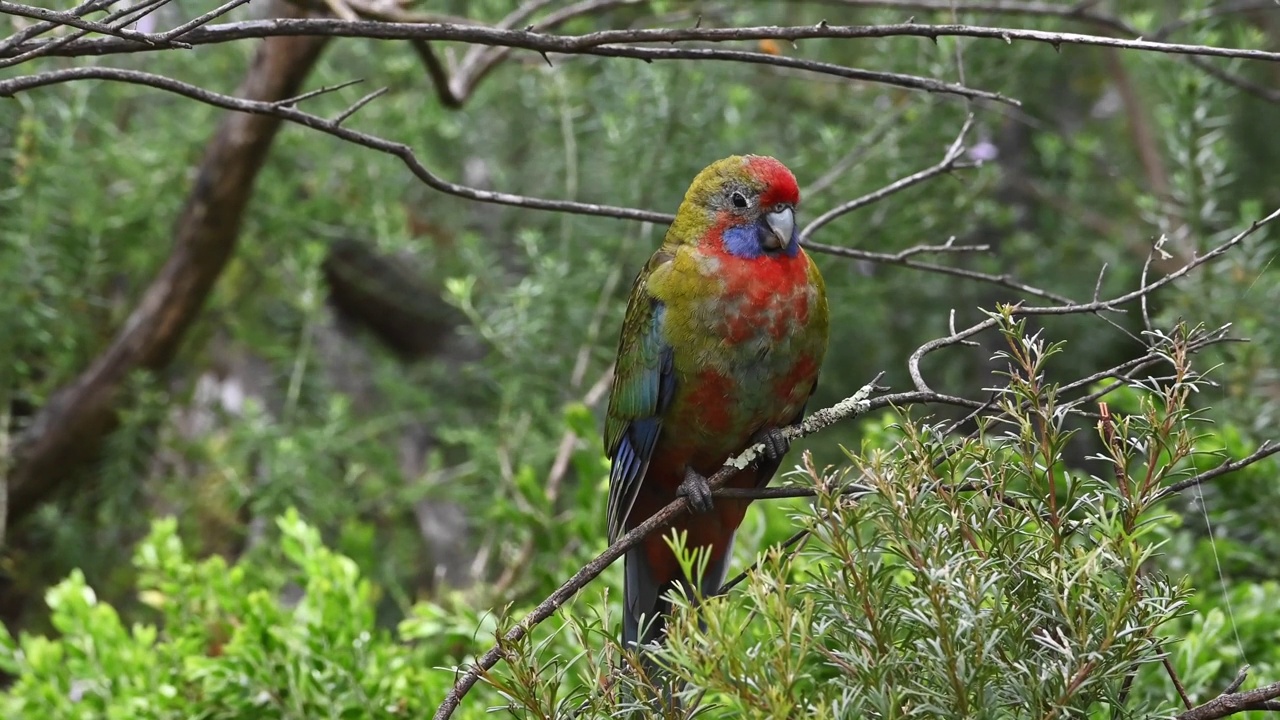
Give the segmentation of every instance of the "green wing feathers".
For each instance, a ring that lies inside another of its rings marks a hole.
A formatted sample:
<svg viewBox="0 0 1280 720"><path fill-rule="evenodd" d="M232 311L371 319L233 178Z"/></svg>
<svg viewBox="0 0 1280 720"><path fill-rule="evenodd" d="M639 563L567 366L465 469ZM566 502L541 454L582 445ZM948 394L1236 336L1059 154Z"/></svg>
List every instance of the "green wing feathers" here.
<svg viewBox="0 0 1280 720"><path fill-rule="evenodd" d="M637 278L628 303L620 341L605 429L605 451L611 462L608 525L610 543L622 534L623 527L646 471L662 425L662 414L671 401L675 388L671 349L663 337L664 305L650 294L647 287L648 278L656 267L669 260L671 256L658 253Z"/></svg>

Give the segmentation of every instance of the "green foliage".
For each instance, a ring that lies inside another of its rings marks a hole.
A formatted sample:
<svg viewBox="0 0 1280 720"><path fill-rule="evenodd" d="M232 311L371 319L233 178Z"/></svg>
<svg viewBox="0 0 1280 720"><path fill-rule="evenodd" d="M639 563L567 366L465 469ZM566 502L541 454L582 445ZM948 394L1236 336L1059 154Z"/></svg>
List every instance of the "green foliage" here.
<svg viewBox="0 0 1280 720"><path fill-rule="evenodd" d="M400 643L374 622L374 587L362 577L353 561L324 547L316 530L290 511L280 518L281 551L292 572L269 580L243 565L229 568L219 556L196 562L185 552L172 519L157 521L135 554L140 599L157 612L152 623L126 624L112 606L99 600L78 571L49 591L47 601L59 640L24 633L16 642L6 632L0 638L0 667L19 677L0 702L6 718L388 718L421 716L430 699L447 687L447 675L431 670L440 659L430 646Z"/></svg>
<svg viewBox="0 0 1280 720"><path fill-rule="evenodd" d="M800 483L816 490L816 500L791 514L792 525L809 533L798 551L767 550L743 587L699 606L677 596L678 613L665 646L649 650L670 674L654 676L641 662L623 663L630 671L610 674L611 691L600 694L591 681L603 665L590 645L573 658L534 643L512 647L499 685L524 688L513 696L519 717L569 717L573 711L633 707L643 716L683 717L690 707L714 717L770 718L787 717L1152 717L1173 713L1179 700L1158 661L1167 654L1191 694L1202 702L1215 695L1246 662L1265 678L1277 659L1276 584L1238 585L1223 612L1215 582L1194 589L1181 575L1152 569L1169 560L1165 487L1216 465L1215 439L1187 402L1206 381L1181 365L1175 381L1119 400L1108 427L1099 429L1106 449L1083 470L1070 470L1065 457L1070 406L1045 379L1050 359L1065 350L1005 318L1009 386L997 398L998 415L968 439L949 436L940 426L901 424L879 431L842 465L821 471L808 462ZM570 616L569 625L588 638L599 626ZM676 678L682 709L660 687ZM701 571L691 558L684 569L693 578ZM1176 337L1168 347L1178 357Z"/></svg>
<svg viewBox="0 0 1280 720"><path fill-rule="evenodd" d="M1049 360L1066 352L1004 316L1008 387L997 398L998 416L967 440L948 435L938 426L865 420L867 442L843 464L820 472L810 461L798 476L818 497L787 514L788 526L810 533L798 552L769 549L741 588L694 609L680 597L667 646L651 652L685 685L685 702L717 717L1040 717L1100 717L1122 705L1126 718L1169 712L1177 701L1156 661L1166 651L1192 695L1207 699L1245 662L1261 677L1280 672L1280 624L1272 610L1280 597L1276 583L1238 584L1222 609L1209 577L1198 595L1174 574L1149 570L1171 552L1162 492L1170 483L1210 469L1231 437L1207 429L1187 402L1205 380L1181 364L1173 382L1116 396L1110 428L1099 429L1106 449L1082 472L1066 464L1068 403L1045 380ZM289 509L278 521L280 573L243 561L230 568L219 555L196 561L185 551L174 519L158 520L134 553L138 597L152 611L148 622L125 623L115 608L99 600L79 570L47 593L56 638L0 633L0 668L18 679L0 700L5 717L295 717L374 718L421 717L444 695L453 675L439 669L485 647L511 620L426 602L417 604L395 633L379 626L374 611L378 590L350 559L325 547L318 530ZM477 717L495 701L517 717L560 718L579 711L594 716L663 696L643 677L616 673L618 653L606 590L591 590L520 643L503 643L505 665L490 675L458 717ZM676 543L689 575L699 575L705 566ZM582 408L565 416L571 429L590 433ZM1169 356L1182 359L1180 333L1169 337Z"/></svg>
<svg viewBox="0 0 1280 720"><path fill-rule="evenodd" d="M628 284L663 232L649 225L472 203L424 188L395 159L286 125L266 158L231 261L169 369L129 378L119 424L94 465L14 530L0 564L8 625L2 669L16 677L0 699L4 717L422 717L440 698L462 664L603 548L606 481L597 417ZM922 368L936 389L973 397L1009 379L992 371L1018 367L1005 398L1044 401L966 441L941 433L962 411L885 412L802 443L816 466L786 476L822 489L820 499L757 503L738 532L734 571L763 557L762 569L728 598L707 603L703 630L686 614L664 659L713 716L785 717L800 697L814 716L934 714L1010 715L1015 699L1040 712L1063 696L1062 715L1105 717L1125 674L1139 665L1127 706L1133 717L1174 711L1177 693L1154 657L1163 648L1197 700L1210 698L1247 662L1255 678L1280 679L1275 462L1265 462L1153 506L1140 477L1205 471L1274 437L1280 414L1280 283L1275 234L1262 232L1105 327L1094 318L1045 318L1013 332L1014 346L992 334L930 356ZM1280 108L1171 57L974 39L779 42L788 56L940 77L1019 98L1020 109L985 107L874 84L819 79L758 65L551 57L513 52L457 111L442 107L408 44L334 39L305 89L366 81L304 102L305 109L330 118L377 86L389 89L347 125L408 144L442 177L503 191L672 211L695 171L732 152L774 153L795 170L805 190L802 222L937 162L971 111L970 156L987 162L905 190L821 229L814 241L886 253L942 242L991 245L991 252L914 259L1007 276L1079 300L1137 287L1149 255L1154 279L1280 204ZM172 249L172 229L220 111L151 89L105 83L71 83L0 101L0 445L0 473L14 460L6 451L44 404L105 350ZM813 408L828 405L882 370L895 391L911 385L903 358L924 342L1022 294L958 278L819 255L832 303L833 344ZM458 714L476 718L491 704L521 717L553 717L583 705L595 717L653 689L613 677L620 572L613 568L522 644ZM322 266L331 241L351 238L396 260L465 320L437 357L410 364L335 318ZM1104 446L1091 418L1056 414L1050 389L1145 352L1147 315L1156 329L1201 322L1253 339L1209 349L1197 367L1220 366L1188 396L1168 397L1163 386L1120 387L1104 397L1131 437L1164 441L1144 456ZM902 22L902 11L809 3L651 3L575 19L565 33L654 24L743 25ZM1118 0L1105 9L1145 34L1184 17L1170 40L1261 48L1276 43L1240 14L1205 12L1213 3ZM255 42L111 57L109 63L150 70L230 93L248 68ZM422 8L497 23L515 2L449 0ZM1093 32L1057 18L969 13L960 22ZM1213 60L1214 67L1271 88L1273 66ZM770 550L801 527L814 533L799 554ZM0 70L7 77L65 65L44 60ZM1030 352L1057 353L1042 373L1025 371ZM951 13L919 13L918 21L952 21ZM836 494L853 480L868 487L849 497ZM1136 484L1115 484L1117 462ZM945 491L975 481L988 492ZM942 447L958 454L933 468Z"/></svg>

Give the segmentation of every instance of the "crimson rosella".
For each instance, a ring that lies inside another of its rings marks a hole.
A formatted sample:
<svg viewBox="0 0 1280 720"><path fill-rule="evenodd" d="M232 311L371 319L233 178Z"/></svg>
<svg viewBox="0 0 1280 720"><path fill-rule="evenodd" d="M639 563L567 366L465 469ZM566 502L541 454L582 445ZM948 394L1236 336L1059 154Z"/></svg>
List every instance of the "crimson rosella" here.
<svg viewBox="0 0 1280 720"><path fill-rule="evenodd" d="M607 533L611 543L681 495L687 495L692 511L675 522L675 529L686 532L688 549L707 548L709 563L699 585L704 597L715 594L724 580L734 536L750 501L711 498L707 477L753 443L764 442L764 458L731 478L726 487L755 488L769 484L790 444L779 430L800 420L816 384L828 341L828 308L823 281L815 264L799 246L795 215L800 193L793 174L774 158L758 156L732 156L707 166L693 181L662 244L637 277L625 312L606 423L605 446L611 465ZM625 554L623 646L659 639L670 606L662 597L670 588L689 585L664 535L656 532Z"/></svg>

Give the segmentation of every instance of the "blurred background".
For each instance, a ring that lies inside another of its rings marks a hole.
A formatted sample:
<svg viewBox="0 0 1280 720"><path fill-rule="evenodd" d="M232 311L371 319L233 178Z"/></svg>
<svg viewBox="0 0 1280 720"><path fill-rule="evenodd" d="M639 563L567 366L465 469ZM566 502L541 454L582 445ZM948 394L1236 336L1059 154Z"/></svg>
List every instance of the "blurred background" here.
<svg viewBox="0 0 1280 720"><path fill-rule="evenodd" d="M426 616L457 643L430 645L434 664L452 664L485 641L477 628L490 609L530 607L603 547L607 468L598 437L609 369L630 283L665 231L656 225L477 203L426 188L397 159L286 123L269 149L244 211L233 253L171 360L128 376L111 431L83 441L94 451L41 469L48 490L12 503L0 572L0 619L12 633L52 630L45 591L74 570L128 621L155 621L131 557L157 518L175 517L174 535L194 558L219 556L255 578L291 577L276 518L292 508L369 580L380 627ZM331 117L373 89L390 88L346 125L412 146L425 166L449 180L484 189L673 212L694 173L733 152L774 155L793 168L804 190L801 221L937 163L973 111L964 159L981 165L937 177L822 227L814 242L887 253L926 243L988 244L992 250L919 259L1009 277L1077 300L1107 295L1134 289L1156 238L1168 238L1150 271L1159 277L1280 205L1280 65L1041 43L902 38L738 43L744 49L959 82L1021 100L1020 108L758 65L717 62L654 62L513 52L452 108L434 89L422 46L346 38L329 42L301 89L364 81L303 102L303 110ZM198 166L224 112L171 94L122 84L83 81L0 100L0 469L15 473L33 417L107 349L170 254ZM1023 298L1016 290L935 273L817 253L833 307L832 343L814 408L842 399L882 370L886 386L909 389L905 358L921 343L982 318L982 309ZM1203 366L1221 364L1197 402L1227 448L1246 452L1280 428L1280 277L1272 231L1154 298L1156 322L1229 323L1251 342L1220 346ZM1266 621L1277 600L1280 486L1271 460L1181 501L1158 566L1202 589L1194 601L1202 615L1236 601L1221 638L1239 630L1257 663L1280 638L1280 622ZM1079 2L954 3L960 22L1280 50L1280 14L1274 4L1109 0L1072 15ZM950 2L656 2L617 3L557 26L565 34L626 27L834 24L952 21ZM225 94L241 84L261 40L92 61L158 72ZM1073 380L1146 352L1134 339L1087 316L1043 322L1047 336L1067 342L1050 380ZM999 337L932 355L924 367L936 390L982 398ZM788 513L799 501L757 503L738 536L739 566L792 532ZM899 416L889 411L805 441L823 465ZM514 8L513 2L450 0L411 8L496 23ZM174 0L147 20L167 28L208 9L193 0ZM72 60L47 59L0 70L0 78L68 66ZM439 43L428 52L447 67L470 48ZM229 19L257 18L273 6L255 3ZM914 408L916 417L956 417L950 408ZM1132 312L1112 319L1139 334L1142 317ZM1087 431L1072 449L1081 458L1096 450ZM0 16L5 35L32 21ZM612 568L602 582L616 594L622 570Z"/></svg>

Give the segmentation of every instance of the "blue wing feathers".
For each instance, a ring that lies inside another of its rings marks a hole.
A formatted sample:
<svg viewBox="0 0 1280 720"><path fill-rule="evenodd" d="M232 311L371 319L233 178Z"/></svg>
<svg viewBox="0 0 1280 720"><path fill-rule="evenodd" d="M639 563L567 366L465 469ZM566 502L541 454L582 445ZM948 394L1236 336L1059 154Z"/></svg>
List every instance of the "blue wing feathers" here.
<svg viewBox="0 0 1280 720"><path fill-rule="evenodd" d="M666 306L656 300L651 300L649 326L636 349L643 359L640 380L630 385L635 394L624 399L619 405L630 411L610 455L612 462L610 472L610 542L621 535L628 514L639 490L662 429L662 416L670 405L676 391L673 350L664 340L662 329Z"/></svg>
<svg viewBox="0 0 1280 720"><path fill-rule="evenodd" d="M654 299L651 305L649 328L636 349L642 358L642 377L632 385L636 394L626 398L626 406L633 411L621 430L612 457L610 477L609 540L613 542L622 535L629 514L644 480L662 429L662 419L674 399L677 389L673 349L663 338L664 305ZM668 604L660 598L662 592L671 585L656 582L648 562L645 545L641 544L629 550L625 557L623 642L628 644L651 641L660 635L664 626L664 614L670 611ZM727 566L728 558L723 558L710 574L717 589L723 578L723 566Z"/></svg>

